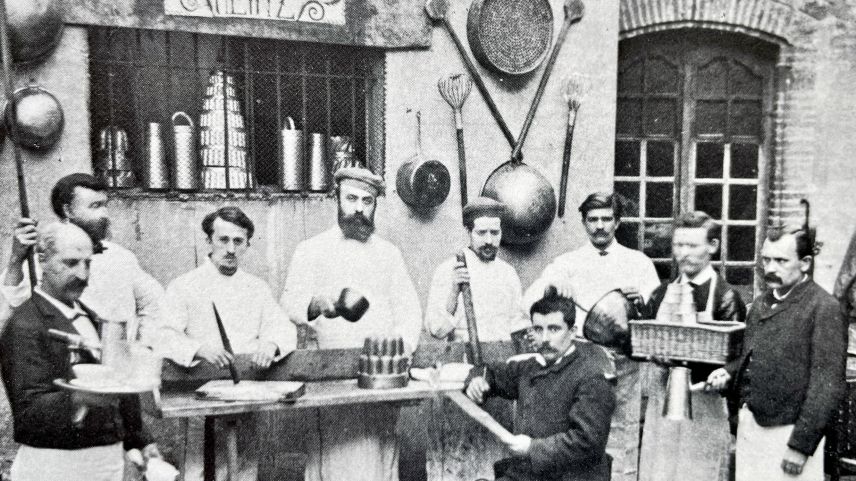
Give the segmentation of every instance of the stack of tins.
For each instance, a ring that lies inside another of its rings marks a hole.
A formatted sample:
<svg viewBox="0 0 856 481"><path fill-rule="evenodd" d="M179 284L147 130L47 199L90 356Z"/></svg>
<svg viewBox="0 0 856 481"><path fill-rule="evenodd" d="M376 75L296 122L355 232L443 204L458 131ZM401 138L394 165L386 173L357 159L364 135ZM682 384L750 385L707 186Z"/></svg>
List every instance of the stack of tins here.
<svg viewBox="0 0 856 481"><path fill-rule="evenodd" d="M200 121L200 139L203 170L202 175L204 189L242 189L253 187L254 182L247 168L247 137L244 120L241 114L233 77L222 71L215 71L209 78Z"/></svg>

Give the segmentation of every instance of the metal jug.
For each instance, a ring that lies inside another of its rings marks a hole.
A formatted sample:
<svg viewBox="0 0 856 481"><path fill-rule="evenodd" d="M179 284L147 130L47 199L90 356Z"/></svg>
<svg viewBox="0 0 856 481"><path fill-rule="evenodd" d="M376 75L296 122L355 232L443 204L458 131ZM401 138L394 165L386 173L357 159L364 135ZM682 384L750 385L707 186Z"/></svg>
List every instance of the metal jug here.
<svg viewBox="0 0 856 481"><path fill-rule="evenodd" d="M96 155L95 173L110 187L132 187L134 183L134 176L132 162L128 154L129 148L128 134L123 129L111 125L101 129L99 133L99 145Z"/></svg>
<svg viewBox="0 0 856 481"><path fill-rule="evenodd" d="M281 186L284 191L301 191L304 187L305 170L304 145L304 136L302 130L296 130L294 122L291 117L287 117L287 127L281 131L282 146L281 173Z"/></svg>
<svg viewBox="0 0 856 481"><path fill-rule="evenodd" d="M198 171L194 146L194 125L192 119L184 112L179 111L173 114L171 119L174 139L174 156L173 160L175 172L174 179L176 189L189 190L198 188ZM187 125L180 125L177 123L179 119L183 119Z"/></svg>
<svg viewBox="0 0 856 481"><path fill-rule="evenodd" d="M309 190L316 192L325 192L329 189L330 183L330 172L327 161L327 150L324 134L318 133L310 133L310 163Z"/></svg>
<svg viewBox="0 0 856 481"><path fill-rule="evenodd" d="M162 125L157 122L149 122L146 127L146 142L145 146L146 162L146 166L144 174L146 187L150 189L165 189L169 188L169 183L162 132Z"/></svg>

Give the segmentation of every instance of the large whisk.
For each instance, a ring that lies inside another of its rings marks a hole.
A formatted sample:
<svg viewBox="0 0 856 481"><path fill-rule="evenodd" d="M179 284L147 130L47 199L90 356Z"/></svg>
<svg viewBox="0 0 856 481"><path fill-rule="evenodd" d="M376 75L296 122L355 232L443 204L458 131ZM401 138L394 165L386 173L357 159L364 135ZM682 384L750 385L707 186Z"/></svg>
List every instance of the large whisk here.
<svg viewBox="0 0 856 481"><path fill-rule="evenodd" d="M472 89L473 83L470 77L464 74L454 74L448 77L438 80L438 89L441 95L448 104L452 107L454 115L457 140L459 163L459 176L461 204L462 208L467 204L467 184L466 161L463 127L462 112L462 107Z"/></svg>
<svg viewBox="0 0 856 481"><path fill-rule="evenodd" d="M558 213L558 217L563 217L565 211L567 187L569 172L570 158L574 129L578 111L588 90L588 82L582 77L578 75L573 75L568 77L563 81L562 90L562 95L568 106L568 117L566 129L566 138L564 148L559 192Z"/></svg>

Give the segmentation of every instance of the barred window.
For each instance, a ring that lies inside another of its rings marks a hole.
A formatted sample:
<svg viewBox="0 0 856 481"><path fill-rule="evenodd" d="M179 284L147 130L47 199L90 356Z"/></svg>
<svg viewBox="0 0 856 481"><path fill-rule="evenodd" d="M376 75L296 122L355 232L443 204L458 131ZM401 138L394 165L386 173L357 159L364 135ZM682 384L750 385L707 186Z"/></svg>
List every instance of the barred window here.
<svg viewBox="0 0 856 481"><path fill-rule="evenodd" d="M90 57L92 138L95 171L113 187L173 190L218 190L324 192L330 189L332 172L338 162L359 163L381 174L383 170L383 53L377 49L125 28L92 28L89 34Z"/></svg>

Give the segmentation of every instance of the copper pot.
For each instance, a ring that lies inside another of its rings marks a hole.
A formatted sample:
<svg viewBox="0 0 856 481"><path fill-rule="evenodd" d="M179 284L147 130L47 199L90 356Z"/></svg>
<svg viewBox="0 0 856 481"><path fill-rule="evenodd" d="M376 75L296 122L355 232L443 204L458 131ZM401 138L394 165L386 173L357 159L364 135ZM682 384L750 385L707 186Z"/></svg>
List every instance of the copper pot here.
<svg viewBox="0 0 856 481"><path fill-rule="evenodd" d="M61 2L57 0L17 0L6 3L6 8L12 57L16 63L34 63L42 60L52 53L59 43L62 36L64 22Z"/></svg>
<svg viewBox="0 0 856 481"><path fill-rule="evenodd" d="M13 140L23 147L34 150L43 151L51 149L60 138L64 125L64 116L62 108L56 97L49 92L36 85L32 85L18 90L13 94L16 105L16 121L17 138L12 136ZM5 119L7 126L7 131L11 134L13 130L7 125L12 121L8 102L5 109Z"/></svg>
<svg viewBox="0 0 856 481"><path fill-rule="evenodd" d="M549 228L554 218L556 209L556 199L553 187L545 177L533 168L519 161L510 161L503 164L493 171L485 183L481 195L494 199L506 205L506 212L503 218L503 242L515 245L528 244L542 236Z"/></svg>

